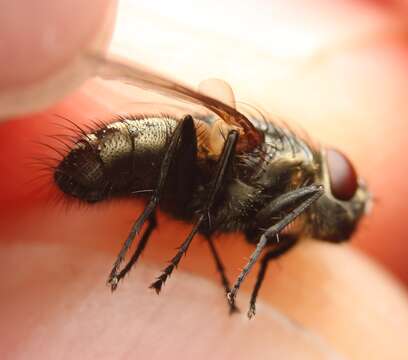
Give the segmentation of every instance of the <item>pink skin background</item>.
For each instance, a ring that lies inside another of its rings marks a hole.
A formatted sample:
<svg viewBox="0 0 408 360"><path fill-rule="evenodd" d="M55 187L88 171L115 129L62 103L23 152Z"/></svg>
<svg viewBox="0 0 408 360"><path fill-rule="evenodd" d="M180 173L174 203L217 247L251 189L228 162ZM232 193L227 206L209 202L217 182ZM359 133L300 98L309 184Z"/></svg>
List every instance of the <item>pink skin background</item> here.
<svg viewBox="0 0 408 360"><path fill-rule="evenodd" d="M43 112L14 119L0 124L0 268L3 274L0 296L1 301L0 350L4 358L127 358L132 357L202 358L215 355L220 358L269 358L266 354L290 358L325 358L328 354L339 353L354 358L403 358L408 317L406 292L400 284L351 247L330 245L307 240L287 256L270 267L261 296L256 320L248 323L244 317L254 274L246 282L238 300L243 313L230 319L206 243L197 238L179 269L166 285L163 296L157 297L146 289L190 228L161 214L159 230L152 239L140 265L111 297L104 284L112 262L132 222L142 208L141 201L119 200L91 207L55 202L58 193L48 173L39 178L42 173L32 163L36 153L41 158L52 155L33 142L66 131L56 125L55 114L63 115L80 125L86 125L93 119L106 119L129 98L129 89L113 89L92 80L82 88ZM406 183L407 165L404 160L408 112L408 46L397 37L375 45L349 50L309 71L306 76L282 80L286 87L270 80L261 65L258 70L263 76L256 79L268 111L277 111L285 118L294 119L315 139L345 150L375 196L374 210L362 223L351 245L397 276L402 283L408 284L406 205L408 189ZM252 250L239 235L229 235L216 240L230 277L234 278ZM225 71L227 80L232 83L237 95L252 92L241 82ZM367 2L366 6L388 15L392 5ZM325 18L333 17L337 12L326 9Z"/></svg>

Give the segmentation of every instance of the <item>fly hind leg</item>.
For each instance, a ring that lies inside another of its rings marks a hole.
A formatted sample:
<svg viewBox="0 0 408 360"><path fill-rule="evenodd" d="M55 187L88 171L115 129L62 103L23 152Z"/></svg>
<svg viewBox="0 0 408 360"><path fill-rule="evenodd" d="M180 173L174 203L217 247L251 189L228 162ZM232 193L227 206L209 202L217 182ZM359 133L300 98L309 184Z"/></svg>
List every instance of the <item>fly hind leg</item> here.
<svg viewBox="0 0 408 360"><path fill-rule="evenodd" d="M133 266L138 260L140 256L144 250L149 239L153 231L156 229L157 225L156 215L152 214L148 221L148 225L141 238L132 256L128 262L123 268L117 275L117 281L115 285L111 284L111 290L115 290L118 282L120 281L126 276Z"/></svg>
<svg viewBox="0 0 408 360"><path fill-rule="evenodd" d="M178 124L172 135L162 161L158 180L157 184L149 201L143 212L134 223L129 234L120 251L114 264L108 279L108 283L114 291L118 283L136 262L148 242L149 237L155 226L155 212L160 200L164 195L170 175L176 173L177 178L181 177L180 181L183 181L184 193L181 197L185 200L188 196L184 195L192 191L192 176L185 176L185 172L182 171L184 166L194 167L196 163L197 145L195 128L193 119L190 115L186 115ZM120 267L135 238L139 233L146 221L151 222L144 237L143 236L132 258L121 272ZM176 194L180 193L177 188ZM181 209L184 206L180 205Z"/></svg>

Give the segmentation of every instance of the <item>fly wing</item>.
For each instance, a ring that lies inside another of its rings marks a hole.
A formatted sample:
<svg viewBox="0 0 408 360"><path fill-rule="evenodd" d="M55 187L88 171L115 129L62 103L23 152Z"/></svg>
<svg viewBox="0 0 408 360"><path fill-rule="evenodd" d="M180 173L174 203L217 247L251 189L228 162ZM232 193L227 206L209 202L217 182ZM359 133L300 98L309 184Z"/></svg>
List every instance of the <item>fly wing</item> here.
<svg viewBox="0 0 408 360"><path fill-rule="evenodd" d="M236 151L240 153L249 152L262 143L263 139L263 133L258 131L250 121L245 116L235 109L224 103L213 98L200 93L186 86L153 72L138 64L126 62L118 58L108 57L92 54L92 60L97 61L98 69L98 75L106 79L113 80L120 80L126 83L149 90L152 90L161 94L175 97L181 100L198 104L203 106L215 113L226 123L242 129L242 133L237 144Z"/></svg>

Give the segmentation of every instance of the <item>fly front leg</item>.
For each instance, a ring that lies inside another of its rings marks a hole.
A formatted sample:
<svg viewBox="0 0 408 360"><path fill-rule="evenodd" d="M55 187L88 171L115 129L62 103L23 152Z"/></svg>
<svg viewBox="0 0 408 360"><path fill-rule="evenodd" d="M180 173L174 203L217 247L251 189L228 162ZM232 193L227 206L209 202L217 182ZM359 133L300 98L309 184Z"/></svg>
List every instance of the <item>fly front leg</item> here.
<svg viewBox="0 0 408 360"><path fill-rule="evenodd" d="M248 318L251 319L255 315L256 311L256 303L257 297L265 276L266 272L268 266L270 261L279 257L284 254L293 247L296 243L296 239L288 237L281 237L279 242L273 250L271 250L264 255L261 261L260 268L257 277L256 282L251 295L250 304L249 309L247 313Z"/></svg>
<svg viewBox="0 0 408 360"><path fill-rule="evenodd" d="M197 147L196 140L196 133L193 119L190 115L186 115L179 123L173 133L167 149L165 153L161 164L159 176L157 184L150 199L143 212L138 218L133 225L130 232L119 253L108 278L108 283L111 287L112 291L116 289L118 283L136 262L147 244L150 234L155 226L155 211L163 194L163 191L166 185L172 166L177 163L176 158L183 158L182 164L195 164L196 160ZM121 272L119 270L122 263L137 234L140 232L144 223L150 219L150 226L146 231L146 236L143 236L137 248L133 257Z"/></svg>
<svg viewBox="0 0 408 360"><path fill-rule="evenodd" d="M217 196L225 183L228 176L235 153L235 148L238 138L238 132L234 130L228 133L224 146L216 167L215 176L212 180L209 187L208 196L203 207L198 214L198 218L195 222L192 230L185 241L180 246L175 256L170 260L170 264L164 269L156 281L151 284L150 287L155 290L157 294L160 292L163 285L168 278L179 263L183 255L187 252L192 240L206 220L210 227L211 222L210 220L211 210L217 198Z"/></svg>
<svg viewBox="0 0 408 360"><path fill-rule="evenodd" d="M260 215L256 217L256 221L262 220L267 217L270 219L278 213L285 211L284 217L276 223L268 228L261 236L253 253L252 253L248 262L241 272L231 290L227 296L230 302L234 303L237 292L240 286L258 259L266 245L274 241L279 233L288 225L300 215L318 199L324 193L324 189L322 185L312 185L306 187L300 188L282 195L273 201L260 211ZM288 207L292 210L287 210Z"/></svg>

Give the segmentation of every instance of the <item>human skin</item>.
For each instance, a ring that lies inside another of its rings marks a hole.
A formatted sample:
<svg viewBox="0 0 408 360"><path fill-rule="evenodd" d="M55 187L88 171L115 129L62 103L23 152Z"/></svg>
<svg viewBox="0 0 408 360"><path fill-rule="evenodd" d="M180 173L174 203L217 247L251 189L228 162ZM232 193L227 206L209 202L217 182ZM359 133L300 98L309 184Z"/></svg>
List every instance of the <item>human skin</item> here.
<svg viewBox="0 0 408 360"><path fill-rule="evenodd" d="M93 0L84 2L80 0L64 0L56 2L45 0L30 2L18 0L16 1L1 1L0 30L2 37L0 48L0 61L2 68L0 75L0 118L42 109L56 101L68 92L78 87L87 78L93 74L93 70L84 56L87 51L105 49L109 43L115 16L115 1L109 0Z"/></svg>
<svg viewBox="0 0 408 360"><path fill-rule="evenodd" d="M0 290L1 307L0 348L8 358L40 357L85 358L203 358L211 356L217 358L323 358L336 352L354 358L403 358L406 353L405 334L408 327L407 299L405 292L386 272L348 245L331 245L311 240L305 241L271 267L262 290L256 319L248 323L244 316L253 277L247 280L238 298L241 314L229 318L225 301L205 243L198 237L159 298L146 289L190 228L161 214L159 231L153 238L142 260L112 297L104 285L109 269L134 217L140 213L142 203L131 201L118 201L87 208L72 207L65 211L51 204L43 205L48 195L55 192L50 179L39 192L37 183L23 190L20 185L33 176L34 170L25 166L25 160L34 150L31 140L37 140L41 134L53 134L53 114L61 114L82 125L92 118L103 117L128 99L128 89L111 89L97 83L90 83L45 112L5 123L0 129L1 145L0 167L6 176L1 178L1 265L4 276ZM284 78L287 87L274 91L265 68L257 67L263 78L253 78L264 97L262 101L270 111L276 108L287 117L301 123L314 138L345 150L349 154L379 200L370 216L364 221L355 240L363 247L373 242L370 251L381 253L396 247L402 252L406 226L402 217L395 215L404 211L405 171L398 155L406 148L404 137L406 105L407 47L397 42L387 46L382 42L378 49L375 44L358 51L346 49L346 65L331 60L320 65L305 79ZM217 245L227 265L229 277L234 278L252 249L238 234L217 239ZM233 84L237 97L249 91L226 71L225 76ZM341 81L346 75L354 100L348 107ZM319 102L308 92L311 87L319 96ZM372 156L374 149L381 149L381 157ZM343 126L340 135L336 124L340 122ZM281 83L275 79L273 85L278 88ZM378 61L372 64L373 52Z"/></svg>

